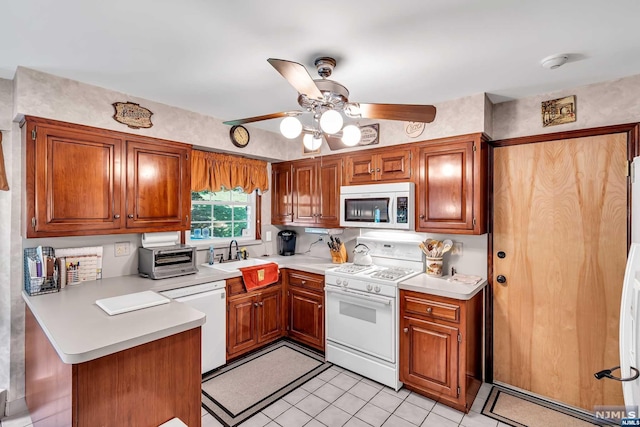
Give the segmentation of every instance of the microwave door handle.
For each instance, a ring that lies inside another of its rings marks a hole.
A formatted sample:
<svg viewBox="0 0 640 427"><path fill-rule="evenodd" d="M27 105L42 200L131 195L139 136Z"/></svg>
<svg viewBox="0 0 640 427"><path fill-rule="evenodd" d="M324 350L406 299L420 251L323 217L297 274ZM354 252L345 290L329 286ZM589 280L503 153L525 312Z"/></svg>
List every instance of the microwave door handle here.
<svg viewBox="0 0 640 427"><path fill-rule="evenodd" d="M397 212L395 207L397 199L397 196L392 196L390 199L389 208L390 212L388 212L389 224L391 225L395 225L396 223L396 216Z"/></svg>

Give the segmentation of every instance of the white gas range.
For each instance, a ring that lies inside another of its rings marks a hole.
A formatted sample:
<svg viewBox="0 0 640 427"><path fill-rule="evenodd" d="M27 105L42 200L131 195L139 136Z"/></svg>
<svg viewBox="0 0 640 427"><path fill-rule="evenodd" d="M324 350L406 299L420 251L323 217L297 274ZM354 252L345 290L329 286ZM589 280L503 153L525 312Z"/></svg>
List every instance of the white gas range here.
<svg viewBox="0 0 640 427"><path fill-rule="evenodd" d="M398 283L408 278L424 272L424 265L419 247L420 238L414 235L410 235L401 240L376 237L358 237L356 243L368 246L373 265L367 266L357 265L349 263L325 271L326 339L326 357L328 361L398 390L403 384L399 381L398 358Z"/></svg>

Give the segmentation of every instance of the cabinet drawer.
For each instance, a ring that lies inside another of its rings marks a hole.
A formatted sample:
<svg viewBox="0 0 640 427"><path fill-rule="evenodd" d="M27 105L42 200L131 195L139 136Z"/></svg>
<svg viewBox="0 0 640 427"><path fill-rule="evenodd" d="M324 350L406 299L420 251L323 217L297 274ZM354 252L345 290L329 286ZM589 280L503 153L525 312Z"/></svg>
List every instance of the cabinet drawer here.
<svg viewBox="0 0 640 427"><path fill-rule="evenodd" d="M289 278L289 285L294 286L320 291L324 291L324 276L315 274L289 270L288 276Z"/></svg>
<svg viewBox="0 0 640 427"><path fill-rule="evenodd" d="M431 318L444 320L452 322L458 323L460 319L460 306L456 304L451 304L439 301L435 301L425 298L417 298L406 294L403 299L404 312L415 314Z"/></svg>

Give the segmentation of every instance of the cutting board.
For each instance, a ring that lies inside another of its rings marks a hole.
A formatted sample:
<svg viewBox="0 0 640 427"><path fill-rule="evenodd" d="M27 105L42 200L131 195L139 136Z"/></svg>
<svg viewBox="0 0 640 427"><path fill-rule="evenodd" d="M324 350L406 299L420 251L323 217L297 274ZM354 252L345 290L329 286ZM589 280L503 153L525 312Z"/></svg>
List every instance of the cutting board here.
<svg viewBox="0 0 640 427"><path fill-rule="evenodd" d="M119 296L96 300L95 303L107 313L110 315L115 315L127 312L141 309L163 304L169 303L171 300L152 291L144 291L141 292L123 295Z"/></svg>

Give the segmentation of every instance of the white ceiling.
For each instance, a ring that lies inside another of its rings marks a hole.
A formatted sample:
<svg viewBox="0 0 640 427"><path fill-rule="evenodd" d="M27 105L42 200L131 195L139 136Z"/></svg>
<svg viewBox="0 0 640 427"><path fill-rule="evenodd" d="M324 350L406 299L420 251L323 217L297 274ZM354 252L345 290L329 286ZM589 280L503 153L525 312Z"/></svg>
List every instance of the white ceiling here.
<svg viewBox="0 0 640 427"><path fill-rule="evenodd" d="M0 11L0 77L11 79L19 65L214 116L226 120L298 109L296 92L266 61L271 57L301 62L315 79L314 57L328 55L339 59L332 78L349 88L351 102L432 104L484 92L497 102L623 77L640 73L640 0L394 0L305 1L283 0L214 1L210 0L102 0L2 0ZM570 53L569 63L554 71L540 67L541 59L555 53ZM276 129L278 119L254 124L267 129Z"/></svg>

